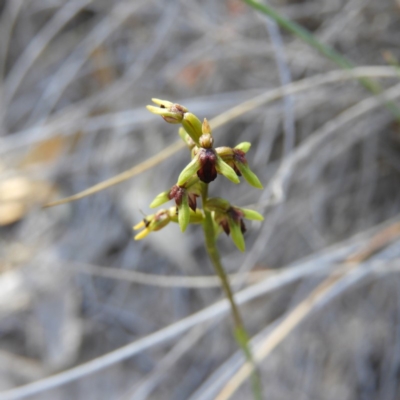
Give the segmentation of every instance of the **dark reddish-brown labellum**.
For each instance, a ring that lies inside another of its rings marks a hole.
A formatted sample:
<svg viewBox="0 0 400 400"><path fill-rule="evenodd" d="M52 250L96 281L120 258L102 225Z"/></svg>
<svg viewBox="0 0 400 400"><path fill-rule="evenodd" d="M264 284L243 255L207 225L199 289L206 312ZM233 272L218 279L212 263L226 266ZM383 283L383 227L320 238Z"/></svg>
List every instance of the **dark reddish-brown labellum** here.
<svg viewBox="0 0 400 400"><path fill-rule="evenodd" d="M170 200L174 199L176 204L178 207L182 204L183 196L187 195L188 197L188 204L190 208L194 211L196 211L197 207L197 197L200 197L199 196L193 193L187 192L187 194L185 193L187 190L186 188L178 186L179 185L174 185L171 189L168 195L168 197Z"/></svg>
<svg viewBox="0 0 400 400"><path fill-rule="evenodd" d="M239 162L247 164L247 161L245 157L245 152L239 149L233 149L234 155L234 160Z"/></svg>
<svg viewBox="0 0 400 400"><path fill-rule="evenodd" d="M197 207L197 197L199 197L199 196L193 193L189 193L188 196L188 204L190 208L194 211L196 211Z"/></svg>
<svg viewBox="0 0 400 400"><path fill-rule="evenodd" d="M185 189L177 185L174 185L171 189L169 193L168 197L170 200L173 199L175 200L177 206L180 206L182 202L182 198L184 194Z"/></svg>
<svg viewBox="0 0 400 400"><path fill-rule="evenodd" d="M209 183L215 180L217 176L217 172L216 167L217 158L215 153L213 149L201 149L199 154L200 168L197 172L199 179L205 183Z"/></svg>
<svg viewBox="0 0 400 400"><path fill-rule="evenodd" d="M236 224L240 224L241 232L244 233L246 232L246 227L243 220L244 214L240 209L234 207L230 207L227 212L227 213L230 217Z"/></svg>
<svg viewBox="0 0 400 400"><path fill-rule="evenodd" d="M228 221L226 219L222 219L219 223L219 224L222 228L226 234L227 235L229 236L230 233L230 229Z"/></svg>

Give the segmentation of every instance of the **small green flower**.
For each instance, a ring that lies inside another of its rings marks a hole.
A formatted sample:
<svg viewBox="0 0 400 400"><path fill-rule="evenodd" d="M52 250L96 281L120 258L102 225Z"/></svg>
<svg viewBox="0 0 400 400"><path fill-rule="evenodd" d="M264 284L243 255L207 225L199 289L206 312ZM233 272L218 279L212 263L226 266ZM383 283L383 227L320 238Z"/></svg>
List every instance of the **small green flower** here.
<svg viewBox="0 0 400 400"><path fill-rule="evenodd" d="M189 208L196 212L197 204L197 199L201 194L202 188L198 178L194 176L183 186L174 185L170 190L160 193L153 201L150 205L151 209L157 207L170 200L175 200L178 213L178 221L182 232L185 231L189 222L190 213Z"/></svg>
<svg viewBox="0 0 400 400"><path fill-rule="evenodd" d="M239 183L239 180L233 169L218 155L217 151L212 148L213 144L213 139L211 133L211 128L206 118L204 120L202 126L202 133L198 140L199 144L199 147L194 147L192 151L193 159L181 173L178 179L178 185L182 185L191 177L196 174L201 181L205 183L209 183L215 180L218 173L222 174L234 183Z"/></svg>
<svg viewBox="0 0 400 400"><path fill-rule="evenodd" d="M228 235L230 235L234 243L241 252L245 251L245 244L243 234L245 233L246 229L243 219L244 218L251 220L258 220L262 221L264 219L262 215L253 210L245 209L233 206L226 200L221 198L212 198L207 200L206 204L206 208L214 213L214 220L224 231Z"/></svg>
<svg viewBox="0 0 400 400"><path fill-rule="evenodd" d="M188 221L186 225L190 223L201 223L204 218L203 212L197 208L194 212L188 206L187 208L189 211L188 215L184 213L183 217L179 215L176 207L170 207L172 208L159 210L157 213L147 216L139 223L132 228L135 230L143 229L134 237L134 240L140 240L144 238L151 232L160 230L170 223L168 222L173 222L181 224L181 220L188 219Z"/></svg>
<svg viewBox="0 0 400 400"><path fill-rule="evenodd" d="M223 175L234 183L238 183L240 182L234 170L218 155L214 149L210 149L201 148L196 151L195 150L193 159L185 168L181 173L178 179L178 185L183 186L195 173L203 183L209 183L215 180L218 173Z"/></svg>
<svg viewBox="0 0 400 400"><path fill-rule="evenodd" d="M252 186L257 188L262 189L263 187L260 181L256 175L252 172L248 165L247 161L245 157L246 152L250 149L251 145L249 142L242 142L234 148L224 147L215 148L217 152L226 163L235 171L238 176L243 176L246 181Z"/></svg>

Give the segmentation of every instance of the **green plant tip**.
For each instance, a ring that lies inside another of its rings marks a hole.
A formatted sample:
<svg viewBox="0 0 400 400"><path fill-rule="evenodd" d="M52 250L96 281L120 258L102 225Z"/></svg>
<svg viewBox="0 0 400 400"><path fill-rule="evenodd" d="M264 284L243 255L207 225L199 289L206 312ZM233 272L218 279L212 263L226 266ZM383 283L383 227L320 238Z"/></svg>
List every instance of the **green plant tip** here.
<svg viewBox="0 0 400 400"><path fill-rule="evenodd" d="M234 147L234 149L237 149L243 151L245 153L247 153L251 147L251 143L249 142L243 142Z"/></svg>

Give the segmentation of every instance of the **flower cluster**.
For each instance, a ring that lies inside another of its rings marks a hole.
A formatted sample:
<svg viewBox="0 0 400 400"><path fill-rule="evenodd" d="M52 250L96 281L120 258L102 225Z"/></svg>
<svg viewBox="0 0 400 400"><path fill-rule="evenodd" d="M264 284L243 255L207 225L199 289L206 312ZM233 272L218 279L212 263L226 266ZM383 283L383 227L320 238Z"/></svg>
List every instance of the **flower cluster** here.
<svg viewBox="0 0 400 400"><path fill-rule="evenodd" d="M243 252L245 248L243 234L246 230L243 219L258 220L263 220L262 215L254 211L233 206L227 201L221 198L207 198L207 185L217 179L218 175L222 175L236 184L240 182L239 177L243 177L251 186L262 189L262 185L259 179L249 167L246 158L246 154L252 145L246 141L232 148L228 147L214 147L214 141L209 123L206 119L202 122L184 106L160 99L152 99L158 107L147 105L148 110L155 114L160 115L167 123L180 124L179 134L191 150L192 160L181 172L175 185L158 195L150 205L151 209L157 207L171 200L175 200L175 207L165 210L161 210L154 214L147 217L133 229L144 229L135 236L136 241L147 236L150 232L160 230L170 222L178 222L183 233L190 223L200 223L204 221L204 211L197 208L197 198L201 197L204 210L211 213L218 232L222 231L231 236L234 243Z"/></svg>

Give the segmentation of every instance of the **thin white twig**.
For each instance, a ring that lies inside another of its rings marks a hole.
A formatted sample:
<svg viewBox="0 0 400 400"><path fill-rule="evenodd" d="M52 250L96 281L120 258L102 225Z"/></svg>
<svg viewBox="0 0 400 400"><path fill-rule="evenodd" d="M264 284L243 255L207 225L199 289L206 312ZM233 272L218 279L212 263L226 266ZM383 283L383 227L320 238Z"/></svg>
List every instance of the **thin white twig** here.
<svg viewBox="0 0 400 400"><path fill-rule="evenodd" d="M128 110L128 111L106 114L100 116L84 118L78 118L74 114L63 115L54 120L50 120L47 124L33 127L22 131L12 133L9 137L0 138L0 155L4 153L45 140L53 136L55 132L66 136L75 133L78 127L82 127L86 132L101 129L111 129L132 126L143 123L154 116L146 116L142 110ZM294 82L287 86L275 88L242 103L234 107L212 119L212 128L215 129L233 120L262 105L279 99L288 94L293 94L312 89L326 84L356 79L362 77L369 77L392 78L398 76L398 72L392 67L385 67L359 67L351 71L337 70L307 78Z"/></svg>
<svg viewBox="0 0 400 400"><path fill-rule="evenodd" d="M196 313L136 341L104 355L66 371L29 384L25 385L0 393L0 400L15 400L25 398L54 388L94 373L124 360L146 349L172 339L196 325L227 314L229 310L228 302L224 299L213 304ZM384 227L392 224L394 219L372 230L361 234L345 242L328 249L301 262L296 263L279 276L272 277L239 292L235 296L236 304L243 304L309 275L326 270L327 272L363 245L365 238L370 237L374 232L379 231Z"/></svg>
<svg viewBox="0 0 400 400"><path fill-rule="evenodd" d="M59 10L37 34L29 43L12 68L7 77L4 83L4 106L7 107L17 90L22 81L33 64L42 53L51 41L64 26L82 9L94 0L71 0L61 7Z"/></svg>

